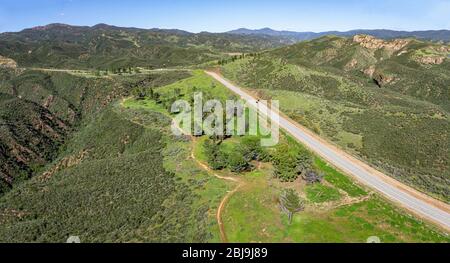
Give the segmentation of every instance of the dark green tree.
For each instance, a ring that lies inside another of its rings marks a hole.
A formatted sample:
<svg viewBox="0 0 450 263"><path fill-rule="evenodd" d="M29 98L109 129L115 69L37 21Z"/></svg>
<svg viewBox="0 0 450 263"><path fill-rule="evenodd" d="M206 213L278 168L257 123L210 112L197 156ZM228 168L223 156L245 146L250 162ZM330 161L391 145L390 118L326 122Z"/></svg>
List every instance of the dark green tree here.
<svg viewBox="0 0 450 263"><path fill-rule="evenodd" d="M298 153L296 157L296 162L297 166L296 167L296 171L298 175L303 176L309 171L311 171L312 163L312 159L310 155L306 152L304 151L302 151Z"/></svg>
<svg viewBox="0 0 450 263"><path fill-rule="evenodd" d="M312 160L309 153L303 149L290 149L286 144L280 144L277 148L275 153L273 154L272 159L275 168L274 172L274 176L285 182L290 182L294 181L308 171L311 170L312 164Z"/></svg>
<svg viewBox="0 0 450 263"><path fill-rule="evenodd" d="M155 98L153 98L157 104L161 104L161 102L162 104L161 97L160 93L156 92L155 92L153 96Z"/></svg>
<svg viewBox="0 0 450 263"><path fill-rule="evenodd" d="M227 159L224 153L221 151L220 146L220 142L209 139L205 141L204 146L204 152L207 158L208 163L210 167L214 170L220 170L226 167L227 163Z"/></svg>
<svg viewBox="0 0 450 263"><path fill-rule="evenodd" d="M292 222L292 219L294 214L304 210L304 202L299 196L294 189L288 189L284 191L283 192L280 197L280 206L283 212L285 212L288 216L289 220L289 224L293 223Z"/></svg>
<svg viewBox="0 0 450 263"><path fill-rule="evenodd" d="M249 162L245 157L241 151L232 151L227 157L228 162L228 166L232 172L239 173L251 170L252 166Z"/></svg>

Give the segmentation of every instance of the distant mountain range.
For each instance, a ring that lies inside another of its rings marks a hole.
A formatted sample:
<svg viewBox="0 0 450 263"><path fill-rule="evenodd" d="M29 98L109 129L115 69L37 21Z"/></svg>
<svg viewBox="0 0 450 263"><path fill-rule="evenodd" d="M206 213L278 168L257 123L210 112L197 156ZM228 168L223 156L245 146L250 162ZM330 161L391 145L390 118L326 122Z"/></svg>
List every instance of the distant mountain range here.
<svg viewBox="0 0 450 263"><path fill-rule="evenodd" d="M356 30L345 32L332 31L319 33L309 32L275 31L269 28L253 30L243 28L223 33L211 33L207 32L195 33L174 29L145 29L126 27L120 27L103 24L99 24L91 27L85 26L75 26L63 24L51 24L23 30L19 32L0 33L0 57L2 64L15 65L22 67L40 67L105 69L124 68L137 66L153 68L195 65L214 60L236 53L249 53L276 48L293 44L306 40L316 39L326 35L333 35L349 37L359 34L368 34L378 38L388 39L395 38L415 37L422 40L426 40L450 42L450 30L432 31L420 31L412 32L385 30Z"/></svg>
<svg viewBox="0 0 450 263"><path fill-rule="evenodd" d="M438 30L416 31L398 31L381 29L375 30L367 30L361 29L348 31L344 32L336 31L318 32L320 33L312 32L277 31L270 28L257 29L255 30L244 28L239 29L226 32L231 34L246 35L263 35L284 38L294 41L301 41L315 39L327 35L345 36L349 37L360 34L366 34L374 36L378 38L387 39L412 37L425 40L438 41L450 42L450 30Z"/></svg>
<svg viewBox="0 0 450 263"><path fill-rule="evenodd" d="M193 65L221 58L228 53L249 53L284 46L293 42L283 38L264 35L244 35L220 33L212 33L204 32L196 34L176 29L144 29L119 27L103 24L99 24L91 27L85 26L75 26L63 24L51 24L35 27L16 32L0 33L0 56L13 60L21 67L92 68L124 68L132 66L153 67L151 68L170 67L181 65Z"/></svg>

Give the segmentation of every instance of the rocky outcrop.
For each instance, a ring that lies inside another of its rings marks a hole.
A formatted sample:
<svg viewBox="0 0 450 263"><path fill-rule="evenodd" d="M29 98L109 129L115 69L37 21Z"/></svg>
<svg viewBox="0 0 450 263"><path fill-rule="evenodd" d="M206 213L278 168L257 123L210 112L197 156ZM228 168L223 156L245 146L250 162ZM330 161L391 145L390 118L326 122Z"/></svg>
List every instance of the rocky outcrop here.
<svg viewBox="0 0 450 263"><path fill-rule="evenodd" d="M430 45L425 48L423 48L419 50L414 54L413 59L417 62L424 65L439 65L445 62L445 60L449 57L450 53L450 48L449 46L441 45Z"/></svg>
<svg viewBox="0 0 450 263"><path fill-rule="evenodd" d="M13 60L9 58L4 57L0 55L0 69L1 67L6 68L17 68L17 63Z"/></svg>
<svg viewBox="0 0 450 263"><path fill-rule="evenodd" d="M377 71L375 65L374 67L373 65L368 68L364 70L363 69L363 73L372 79L377 85L377 86L382 87L393 82L395 79L395 77L387 75L383 73Z"/></svg>
<svg viewBox="0 0 450 263"><path fill-rule="evenodd" d="M438 65L442 64L445 60L446 58L443 56L423 56L425 57L421 57L417 58L417 61L422 64L429 65Z"/></svg>
<svg viewBox="0 0 450 263"><path fill-rule="evenodd" d="M376 84L380 87L382 87L394 81L395 79L395 77L380 73L374 73L373 77L372 77Z"/></svg>
<svg viewBox="0 0 450 263"><path fill-rule="evenodd" d="M358 63L357 59L353 58L350 62L346 64L345 69L346 70L350 70L355 68L358 64Z"/></svg>
<svg viewBox="0 0 450 263"><path fill-rule="evenodd" d="M372 78L375 72L375 66L370 66L370 67L366 69L363 71L365 75L366 75Z"/></svg>
<svg viewBox="0 0 450 263"><path fill-rule="evenodd" d="M356 35L353 39L354 42L358 43L362 46L369 49L386 49L392 51L398 51L402 49L407 45L409 44L411 40L405 39L396 39L391 41L387 41L380 39L378 39L372 36L368 35Z"/></svg>
<svg viewBox="0 0 450 263"><path fill-rule="evenodd" d="M54 174L64 169L72 167L79 164L86 158L88 154L88 150L84 150L76 154L66 157L61 160L51 168L47 171L43 173L39 179L43 181L50 179Z"/></svg>
<svg viewBox="0 0 450 263"><path fill-rule="evenodd" d="M443 46L445 45L437 47L437 51L440 52L450 54L450 46Z"/></svg>

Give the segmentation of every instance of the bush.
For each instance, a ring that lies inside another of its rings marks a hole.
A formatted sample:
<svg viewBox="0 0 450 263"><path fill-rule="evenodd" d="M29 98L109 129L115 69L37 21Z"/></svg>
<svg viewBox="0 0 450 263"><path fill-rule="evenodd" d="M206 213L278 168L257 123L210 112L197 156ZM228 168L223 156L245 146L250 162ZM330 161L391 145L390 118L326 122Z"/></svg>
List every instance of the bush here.
<svg viewBox="0 0 450 263"><path fill-rule="evenodd" d="M252 166L250 162L268 160L270 155L261 147L259 137L245 137L241 138L240 144L233 147L233 150L226 152L220 148L222 140L214 138L206 140L204 147L204 152L207 157L208 163L212 169L217 170L228 168L233 172L239 173L252 170Z"/></svg>
<svg viewBox="0 0 450 263"><path fill-rule="evenodd" d="M247 160L242 152L243 151L233 151L233 152L227 156L228 162L228 166L232 172L239 173L251 170L252 167L248 159Z"/></svg>
<svg viewBox="0 0 450 263"><path fill-rule="evenodd" d="M239 147L246 160L250 161L254 160L259 161L265 161L269 159L269 156L267 152L262 147L260 142L261 142L259 137L255 137L251 136L253 137L245 137L243 138Z"/></svg>
<svg viewBox="0 0 450 263"><path fill-rule="evenodd" d="M312 160L310 154L303 149L299 149L295 147L291 148L286 144L283 144L277 147L275 154L271 157L275 168L274 172L276 177L282 181L287 182L291 182L296 180L299 176L304 174L309 171L312 164Z"/></svg>
<svg viewBox="0 0 450 263"><path fill-rule="evenodd" d="M303 174L302 177L305 181L309 184L321 183L323 179L323 174L317 172L312 170L309 170Z"/></svg>
<svg viewBox="0 0 450 263"><path fill-rule="evenodd" d="M204 152L207 158L207 161L210 167L214 170L219 170L223 169L228 166L227 165L227 158L224 153L220 150L220 143L217 142L209 139L205 141L203 148L204 148Z"/></svg>

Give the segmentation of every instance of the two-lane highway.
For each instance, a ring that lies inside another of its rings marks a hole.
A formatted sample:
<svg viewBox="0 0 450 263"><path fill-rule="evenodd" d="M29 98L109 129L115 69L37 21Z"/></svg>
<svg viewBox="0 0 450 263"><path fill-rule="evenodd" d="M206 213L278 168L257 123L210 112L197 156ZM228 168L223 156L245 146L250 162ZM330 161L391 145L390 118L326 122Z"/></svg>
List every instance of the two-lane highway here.
<svg viewBox="0 0 450 263"><path fill-rule="evenodd" d="M281 114L272 110L265 105L257 102L257 100L242 89L231 83L216 73L207 71L206 73L221 83L226 87L244 99L250 106L259 107L261 114L267 114L272 121L278 122L279 126L311 150L341 170L356 178L361 183L375 190L394 202L400 205L419 216L429 220L439 225L450 232L450 206L447 204L427 196L385 175L354 157L340 150L336 147L325 141Z"/></svg>

